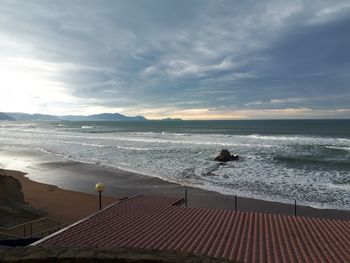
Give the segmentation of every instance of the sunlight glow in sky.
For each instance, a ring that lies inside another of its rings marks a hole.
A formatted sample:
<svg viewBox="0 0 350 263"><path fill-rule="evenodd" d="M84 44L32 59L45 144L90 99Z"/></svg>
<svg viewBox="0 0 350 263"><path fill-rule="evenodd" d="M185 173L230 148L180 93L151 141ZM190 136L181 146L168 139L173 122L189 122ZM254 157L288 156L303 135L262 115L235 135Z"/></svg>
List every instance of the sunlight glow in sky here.
<svg viewBox="0 0 350 263"><path fill-rule="evenodd" d="M59 103L64 104L75 101L74 97L70 96L68 91L65 87L64 83L60 83L58 80L54 80L54 75L58 70L51 65L43 62L30 59L18 58L12 58L8 59L3 59L0 63L0 72L1 93L3 98L2 105L8 112L14 112L18 111L34 113L34 112L52 110L51 107L55 108Z"/></svg>
<svg viewBox="0 0 350 263"><path fill-rule="evenodd" d="M167 117L189 119L341 118L350 118L350 2L345 0L327 1L306 0L302 1L243 1L151 0L147 1L105 0L20 1L0 0L0 91L1 99L0 112L23 112L61 115L74 114L93 114L105 112L118 112L129 116L142 115L152 120Z"/></svg>

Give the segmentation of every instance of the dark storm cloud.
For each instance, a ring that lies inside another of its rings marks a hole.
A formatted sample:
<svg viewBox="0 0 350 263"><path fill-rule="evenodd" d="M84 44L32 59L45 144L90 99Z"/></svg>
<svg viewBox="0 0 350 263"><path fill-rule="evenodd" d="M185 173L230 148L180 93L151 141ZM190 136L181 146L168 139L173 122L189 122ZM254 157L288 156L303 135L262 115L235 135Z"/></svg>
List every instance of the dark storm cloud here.
<svg viewBox="0 0 350 263"><path fill-rule="evenodd" d="M53 77L65 85L73 97L84 100L90 106L120 107L137 109L170 107L179 109L206 108L213 110L227 109L266 109L307 108L318 110L347 109L350 98L349 84L350 80L350 6L347 1L138 1L1 1L0 26L0 56L33 58L58 65L59 69Z"/></svg>

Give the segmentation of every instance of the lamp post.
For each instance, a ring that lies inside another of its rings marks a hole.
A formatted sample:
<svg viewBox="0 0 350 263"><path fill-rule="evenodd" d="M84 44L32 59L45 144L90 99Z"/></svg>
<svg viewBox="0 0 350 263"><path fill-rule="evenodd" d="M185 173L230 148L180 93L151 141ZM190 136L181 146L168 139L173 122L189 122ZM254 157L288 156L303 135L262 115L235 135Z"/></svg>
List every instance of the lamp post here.
<svg viewBox="0 0 350 263"><path fill-rule="evenodd" d="M95 186L96 191L99 193L99 210L101 210L102 209L101 196L102 193L105 188L105 185L104 184L99 182L99 184L98 182Z"/></svg>

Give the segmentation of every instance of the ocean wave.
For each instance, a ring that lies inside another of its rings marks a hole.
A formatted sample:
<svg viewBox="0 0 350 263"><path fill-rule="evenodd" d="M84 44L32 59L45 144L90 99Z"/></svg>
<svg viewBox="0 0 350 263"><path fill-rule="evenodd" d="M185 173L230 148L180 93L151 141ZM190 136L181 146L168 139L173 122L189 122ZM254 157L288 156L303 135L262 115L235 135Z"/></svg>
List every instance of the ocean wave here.
<svg viewBox="0 0 350 263"><path fill-rule="evenodd" d="M59 142L57 143L72 144L77 145L88 146L102 148L108 148L109 146L99 144L89 143L73 141L68 141L62 140L52 139L49 141Z"/></svg>
<svg viewBox="0 0 350 263"><path fill-rule="evenodd" d="M39 147L37 148L36 149L42 152L47 154L56 156L61 157L62 157L67 160L71 157L70 155L66 154L59 153L51 150L40 148Z"/></svg>
<svg viewBox="0 0 350 263"><path fill-rule="evenodd" d="M343 151L350 152L350 146L324 146L329 149L339 150Z"/></svg>
<svg viewBox="0 0 350 263"><path fill-rule="evenodd" d="M133 147L120 146L116 146L116 148L121 149L129 150L140 151L147 151L151 150L151 148L147 148Z"/></svg>
<svg viewBox="0 0 350 263"><path fill-rule="evenodd" d="M44 151L70 160L113 167L163 179L170 182L211 190L225 194L234 194L262 199L278 201L299 199L300 204L309 204L342 208L350 207L350 194L344 190L346 179L349 175L350 168L348 150L350 146L350 139L311 136L249 135L182 133L173 133L165 131L157 132L115 132L107 134L103 132L92 133L79 131L81 128L71 128L68 123L64 130L53 126L40 126L36 129L18 128L1 128L0 144L17 147L40 148ZM233 153L242 156L240 161L220 166L213 160L222 148L227 148ZM91 128L86 128L87 131L96 131ZM211 172L216 176L207 176ZM107 130L108 126L100 128ZM344 182L338 186L337 182Z"/></svg>
<svg viewBox="0 0 350 263"><path fill-rule="evenodd" d="M311 165L332 167L345 168L349 168L350 170L350 160L338 159L331 158L331 159L322 158L318 157L306 156L274 156L273 159L277 161L281 161L286 162L291 165Z"/></svg>
<svg viewBox="0 0 350 263"><path fill-rule="evenodd" d="M329 184L328 187L330 188L341 189L346 191L350 191L350 184L337 184L333 183L335 184Z"/></svg>
<svg viewBox="0 0 350 263"><path fill-rule="evenodd" d="M323 137L318 136L298 135L289 136L279 135L260 135L255 134L251 135L246 135L245 137L253 139L261 140L274 141L281 141L301 143L324 144L325 142L329 142L329 144L349 144L350 146L350 139L345 138ZM245 136L243 135L238 135L241 136Z"/></svg>
<svg viewBox="0 0 350 263"><path fill-rule="evenodd" d="M174 136L172 133L140 132L117 132L106 131L102 132L98 131L91 131L92 128L86 128L88 135L74 132L67 134L67 131L56 131L56 136L74 139L102 140L119 141L141 142L158 144L159 143L184 144L205 145L215 145L223 147L238 147L242 146L247 147L272 147L280 145L292 145L296 144L303 145L328 145L328 147L343 147L340 145L350 145L350 140L337 138L328 138L299 136L272 136L250 135L233 135L211 134L195 134L177 133ZM52 136L52 131L42 131L35 131ZM344 147L343 150L348 150L350 147ZM94 136L89 135L94 134ZM88 126L92 127L96 126Z"/></svg>
<svg viewBox="0 0 350 263"><path fill-rule="evenodd" d="M291 136L275 135L271 136L267 135L251 134L253 135L247 135L248 138L258 139L267 140L281 140L292 141L308 139L312 138L316 138L318 137L300 136Z"/></svg>

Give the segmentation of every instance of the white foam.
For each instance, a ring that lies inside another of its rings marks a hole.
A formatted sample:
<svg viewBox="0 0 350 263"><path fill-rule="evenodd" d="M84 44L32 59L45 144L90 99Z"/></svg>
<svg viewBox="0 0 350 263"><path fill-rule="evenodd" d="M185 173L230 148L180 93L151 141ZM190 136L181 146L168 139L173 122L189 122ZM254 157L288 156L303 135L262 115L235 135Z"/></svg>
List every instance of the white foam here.
<svg viewBox="0 0 350 263"><path fill-rule="evenodd" d="M152 149L150 148L145 148L133 147L117 146L118 149L134 150L137 151L148 151Z"/></svg>
<svg viewBox="0 0 350 263"><path fill-rule="evenodd" d="M350 147L346 146L325 146L326 148L339 150L350 151Z"/></svg>

